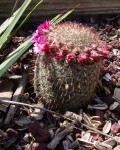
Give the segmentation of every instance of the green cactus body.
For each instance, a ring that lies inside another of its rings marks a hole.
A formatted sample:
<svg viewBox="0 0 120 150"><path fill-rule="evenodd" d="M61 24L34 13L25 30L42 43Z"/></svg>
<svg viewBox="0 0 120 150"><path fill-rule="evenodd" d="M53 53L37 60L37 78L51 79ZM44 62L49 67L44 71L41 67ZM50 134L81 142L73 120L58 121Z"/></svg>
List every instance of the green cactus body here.
<svg viewBox="0 0 120 150"><path fill-rule="evenodd" d="M78 55L82 53L86 54L85 47L90 48L90 51L92 51L91 46L92 44L96 44L98 47L100 43L101 43L99 39L96 34L92 31L91 32L90 28L81 26L75 23L68 22L66 23L62 23L51 28L45 35L48 46L49 45L49 52L45 53L41 53L37 55L36 64L35 62L34 81L34 87L36 94L39 98L40 102L41 102L48 108L54 110L67 110L74 109L81 106L83 104L88 101L89 101L93 94L97 83L99 78L100 72L101 59L98 61L94 61L87 53L87 61L84 62L86 63L82 63L78 61ZM68 50L65 52L72 54L73 54L74 58L69 61L66 54L63 53L63 49ZM60 60L56 59L56 54L58 51L61 55ZM50 46L52 45L53 45L55 46L54 51L50 52ZM79 54L75 54L74 52L77 48Z"/></svg>

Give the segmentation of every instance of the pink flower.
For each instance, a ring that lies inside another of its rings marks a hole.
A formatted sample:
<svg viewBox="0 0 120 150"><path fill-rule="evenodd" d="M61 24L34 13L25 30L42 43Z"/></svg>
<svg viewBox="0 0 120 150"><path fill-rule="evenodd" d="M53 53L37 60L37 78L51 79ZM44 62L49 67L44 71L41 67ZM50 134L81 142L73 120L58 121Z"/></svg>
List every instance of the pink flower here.
<svg viewBox="0 0 120 150"><path fill-rule="evenodd" d="M33 35L32 42L38 42L39 38L41 37L41 35L37 29L34 34L33 32Z"/></svg>
<svg viewBox="0 0 120 150"><path fill-rule="evenodd" d="M66 62L69 63L74 62L75 59L73 54L69 53L71 54L67 54L66 57Z"/></svg>
<svg viewBox="0 0 120 150"><path fill-rule="evenodd" d="M48 45L43 43L44 44L39 44L35 43L34 46L33 50L34 50L35 53L38 53L45 52L45 53L49 52L49 46Z"/></svg>
<svg viewBox="0 0 120 150"><path fill-rule="evenodd" d="M50 21L46 21L42 24L40 24L40 25L35 32L36 33L33 33L32 43L33 42L38 42L39 38L40 38L45 35L43 34L50 29Z"/></svg>
<svg viewBox="0 0 120 150"><path fill-rule="evenodd" d="M57 61L58 60L62 59L62 55L63 56L60 52L57 52L55 58L56 56Z"/></svg>
<svg viewBox="0 0 120 150"><path fill-rule="evenodd" d="M50 21L46 21L41 24L40 25L38 28L39 31L44 30L49 30L50 28Z"/></svg>
<svg viewBox="0 0 120 150"><path fill-rule="evenodd" d="M34 44L34 48L33 48L35 53L46 52L46 53L49 52L49 48L48 44L47 44L45 39L43 38L39 38L39 40Z"/></svg>
<svg viewBox="0 0 120 150"><path fill-rule="evenodd" d="M82 63L83 63L87 62L88 58L86 54L82 53L78 56L78 61Z"/></svg>
<svg viewBox="0 0 120 150"><path fill-rule="evenodd" d="M36 53L36 54L41 52L41 49L40 49L38 44L35 43L33 49L34 53Z"/></svg>

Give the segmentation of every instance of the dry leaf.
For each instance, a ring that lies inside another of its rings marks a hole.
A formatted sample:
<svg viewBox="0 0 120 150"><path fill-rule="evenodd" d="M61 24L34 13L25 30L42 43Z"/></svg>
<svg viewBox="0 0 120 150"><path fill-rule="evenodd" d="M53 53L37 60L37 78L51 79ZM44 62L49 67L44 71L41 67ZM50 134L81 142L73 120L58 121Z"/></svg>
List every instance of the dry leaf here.
<svg viewBox="0 0 120 150"><path fill-rule="evenodd" d="M71 119L76 120L80 122L81 122L82 118L82 115L81 114L79 115L75 113L68 111L66 111L64 115L67 117L69 117Z"/></svg>
<svg viewBox="0 0 120 150"><path fill-rule="evenodd" d="M95 127L99 127L97 126L101 125L101 122L96 120L91 120L91 122Z"/></svg>
<svg viewBox="0 0 120 150"><path fill-rule="evenodd" d="M11 81L7 80L2 80L2 81L0 85L0 99L5 100L3 99L8 100L10 100L12 96L13 93L12 89L13 87L13 83Z"/></svg>
<svg viewBox="0 0 120 150"><path fill-rule="evenodd" d="M101 110L105 110L109 107L105 104L97 104L93 105L88 105L88 109L96 109Z"/></svg>
<svg viewBox="0 0 120 150"><path fill-rule="evenodd" d="M22 116L20 117L18 118L20 119L15 120L15 123L20 126L28 125L29 124L33 122L31 121L30 117Z"/></svg>
<svg viewBox="0 0 120 150"><path fill-rule="evenodd" d="M120 143L120 137L116 136L114 137L117 142Z"/></svg>
<svg viewBox="0 0 120 150"><path fill-rule="evenodd" d="M69 148L69 146L70 142L66 140L64 140L63 143L64 150L68 150Z"/></svg>
<svg viewBox="0 0 120 150"><path fill-rule="evenodd" d="M103 86L103 88L105 91L106 95L112 94L111 93L111 91L109 90L110 89L105 86Z"/></svg>
<svg viewBox="0 0 120 150"><path fill-rule="evenodd" d="M28 143L30 143L32 138L30 133L25 133L24 137L23 138L24 141Z"/></svg>
<svg viewBox="0 0 120 150"><path fill-rule="evenodd" d="M94 101L98 104L92 105L88 105L88 109L93 109L102 110L106 110L108 108L107 104L103 102L103 101L98 98L94 99Z"/></svg>
<svg viewBox="0 0 120 150"><path fill-rule="evenodd" d="M29 144L28 144L24 146L24 150L30 150L31 149L31 145Z"/></svg>
<svg viewBox="0 0 120 150"><path fill-rule="evenodd" d="M65 127L70 123L66 120L64 120L62 124L63 127Z"/></svg>
<svg viewBox="0 0 120 150"><path fill-rule="evenodd" d="M0 111L5 112L7 112L8 105L4 104L0 104Z"/></svg>
<svg viewBox="0 0 120 150"><path fill-rule="evenodd" d="M106 73L102 78L106 80L106 81L110 81L112 79L110 74L108 73Z"/></svg>
<svg viewBox="0 0 120 150"><path fill-rule="evenodd" d="M57 128L56 132L55 130L55 135L59 134L61 132L61 128Z"/></svg>
<svg viewBox="0 0 120 150"><path fill-rule="evenodd" d="M72 130L73 130L75 122L73 122L69 124L66 128L56 135L55 136L49 144L47 145L48 149L55 149L56 147L60 142L68 133L69 132Z"/></svg>
<svg viewBox="0 0 120 150"><path fill-rule="evenodd" d="M53 138L55 134L53 130L54 129L50 129L49 131L51 139Z"/></svg>
<svg viewBox="0 0 120 150"><path fill-rule="evenodd" d="M9 100L10 101L13 94L13 90L12 92L13 87L13 83L11 81L7 80L1 80L0 85L0 100ZM0 110L4 112L6 112L8 107L8 105L6 104L1 104L0 106Z"/></svg>
<svg viewBox="0 0 120 150"><path fill-rule="evenodd" d="M83 138L78 138L78 142L79 140L81 144L82 142L82 146L83 145L88 148L92 148L94 145L92 142L81 139Z"/></svg>
<svg viewBox="0 0 120 150"><path fill-rule="evenodd" d="M84 112L83 115L83 119L85 123L91 126L93 126L91 122L90 117L88 117Z"/></svg>
<svg viewBox="0 0 120 150"><path fill-rule="evenodd" d="M35 150L49 150L47 148L47 144L45 143L34 143L33 145L35 148ZM32 150L34 150L33 148Z"/></svg>
<svg viewBox="0 0 120 150"><path fill-rule="evenodd" d="M79 137L83 137L85 135L86 131L84 130L82 130L80 135L80 133L77 133L81 136Z"/></svg>
<svg viewBox="0 0 120 150"><path fill-rule="evenodd" d="M116 144L115 140L111 139L109 139L107 140L101 143L103 143L109 145L113 147L116 145Z"/></svg>
<svg viewBox="0 0 120 150"><path fill-rule="evenodd" d="M89 118L92 120L96 119L100 119L100 117L98 116L93 116Z"/></svg>
<svg viewBox="0 0 120 150"><path fill-rule="evenodd" d="M117 146L112 150L120 150L120 145L119 145Z"/></svg>
<svg viewBox="0 0 120 150"><path fill-rule="evenodd" d="M108 145L104 143L101 143L97 141L96 142L95 140L94 145L98 150L112 150L112 146Z"/></svg>
<svg viewBox="0 0 120 150"><path fill-rule="evenodd" d="M112 111L111 116L111 117L115 119L116 120L118 120L118 116L114 113Z"/></svg>
<svg viewBox="0 0 120 150"><path fill-rule="evenodd" d="M112 110L116 109L120 104L118 102L114 102L114 103L110 105L109 109Z"/></svg>
<svg viewBox="0 0 120 150"><path fill-rule="evenodd" d="M118 99L119 101L120 99L120 88L118 88L116 87L114 91L114 97Z"/></svg>
<svg viewBox="0 0 120 150"><path fill-rule="evenodd" d="M91 137L91 133L87 132L88 133L85 133L83 137L81 138L86 141L90 141Z"/></svg>
<svg viewBox="0 0 120 150"><path fill-rule="evenodd" d="M35 108L33 113L29 115L36 120L41 120L43 117L44 111L40 109Z"/></svg>
<svg viewBox="0 0 120 150"><path fill-rule="evenodd" d="M109 133L110 130L112 125L111 122L112 121L107 121L103 128L103 133L107 133L105 134Z"/></svg>
<svg viewBox="0 0 120 150"><path fill-rule="evenodd" d="M67 139L72 142L74 141L71 135L67 135Z"/></svg>
<svg viewBox="0 0 120 150"><path fill-rule="evenodd" d="M79 143L77 138L76 140L69 145L69 148L75 149L74 148L78 147Z"/></svg>

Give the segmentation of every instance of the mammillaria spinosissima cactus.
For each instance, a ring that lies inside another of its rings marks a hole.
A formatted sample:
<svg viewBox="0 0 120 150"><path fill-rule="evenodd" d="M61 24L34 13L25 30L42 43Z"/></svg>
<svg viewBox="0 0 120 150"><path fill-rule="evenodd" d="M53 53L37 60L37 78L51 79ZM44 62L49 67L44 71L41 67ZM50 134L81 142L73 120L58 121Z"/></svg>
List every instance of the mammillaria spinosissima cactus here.
<svg viewBox="0 0 120 150"><path fill-rule="evenodd" d="M34 73L34 88L37 95L42 103L48 108L54 110L58 110L73 109L78 107L89 100L92 96L100 74L100 67L101 61L103 57L108 55L110 53L107 49L107 45L99 39L96 33L93 32L89 27L85 27L80 25L76 23L69 22L61 23L55 26L50 25L50 21L46 21L38 27L36 31L33 36L33 42L35 42L34 46L34 50L37 54Z"/></svg>

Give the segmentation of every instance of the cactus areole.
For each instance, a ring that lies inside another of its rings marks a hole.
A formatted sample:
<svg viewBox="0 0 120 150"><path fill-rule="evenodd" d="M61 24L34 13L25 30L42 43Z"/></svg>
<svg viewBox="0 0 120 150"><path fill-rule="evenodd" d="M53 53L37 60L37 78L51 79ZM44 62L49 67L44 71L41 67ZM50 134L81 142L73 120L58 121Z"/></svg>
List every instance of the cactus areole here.
<svg viewBox="0 0 120 150"><path fill-rule="evenodd" d="M98 80L99 79L101 62L102 58L109 54L109 52L105 43L105 42L101 41L95 32L92 31L91 28L82 26L76 23L68 22L62 23L52 26L48 20L38 27L36 31L33 35L34 48L33 49L37 56L35 65L34 74L34 87L36 94L39 98L40 102L44 104L44 106L50 109L55 110L67 110L74 109L81 106L85 102L89 101L93 94Z"/></svg>

